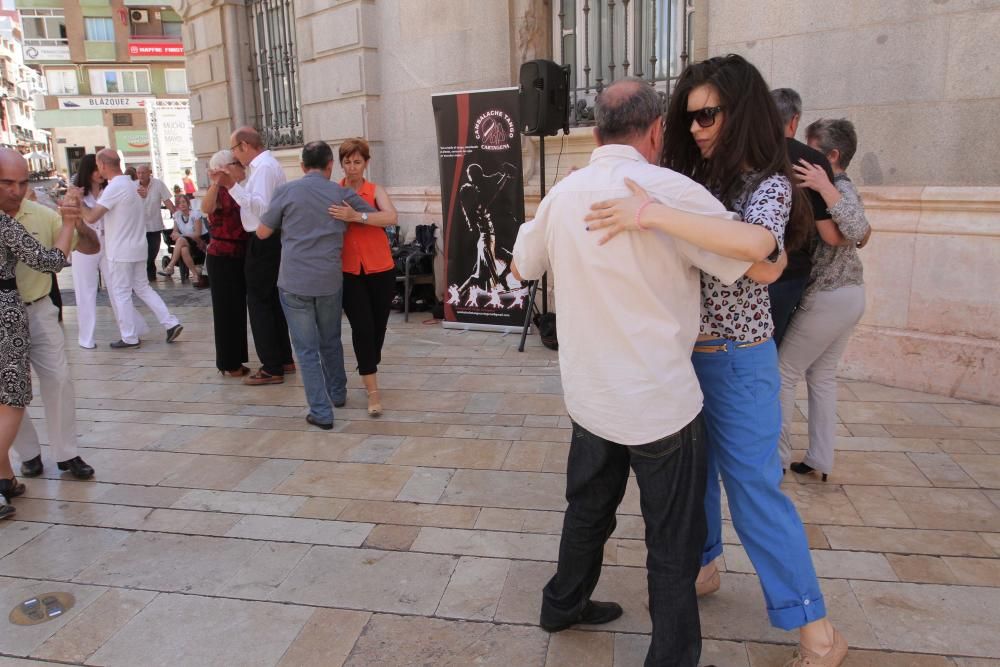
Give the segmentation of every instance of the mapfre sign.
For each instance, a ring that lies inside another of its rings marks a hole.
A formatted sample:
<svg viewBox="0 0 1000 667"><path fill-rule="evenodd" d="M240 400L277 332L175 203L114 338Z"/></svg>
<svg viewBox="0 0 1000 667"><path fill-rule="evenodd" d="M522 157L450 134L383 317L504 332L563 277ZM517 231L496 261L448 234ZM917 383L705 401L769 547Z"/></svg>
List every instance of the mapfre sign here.
<svg viewBox="0 0 1000 667"><path fill-rule="evenodd" d="M129 55L133 57L184 57L184 48L182 42L133 42L128 43Z"/></svg>
<svg viewBox="0 0 1000 667"><path fill-rule="evenodd" d="M145 97L115 96L80 96L76 97L65 97L59 98L59 108L68 110L87 109L144 109L153 98Z"/></svg>

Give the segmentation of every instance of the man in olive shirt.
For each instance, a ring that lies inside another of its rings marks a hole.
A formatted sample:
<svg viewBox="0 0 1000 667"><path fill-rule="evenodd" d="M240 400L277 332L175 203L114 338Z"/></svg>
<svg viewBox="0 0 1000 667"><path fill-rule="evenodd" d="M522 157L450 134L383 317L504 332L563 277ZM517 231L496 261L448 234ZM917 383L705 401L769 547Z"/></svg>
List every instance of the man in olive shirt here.
<svg viewBox="0 0 1000 667"><path fill-rule="evenodd" d="M75 419L75 396L69 364L66 355L63 331L58 322L58 310L49 297L52 281L51 274L35 271L20 262L15 269L17 285L28 315L31 345L29 355L32 369L40 384L51 450L60 470L68 471L79 480L94 476L94 470L78 455ZM23 157L14 150L2 149L0 153L0 210L17 220L45 247L51 247L62 225L59 213L26 198L28 183L28 167ZM21 474L26 477L37 477L43 470L39 439L31 419L22 420L13 445L22 460ZM95 231L81 222L77 227L76 250L86 255L99 252L100 244Z"/></svg>

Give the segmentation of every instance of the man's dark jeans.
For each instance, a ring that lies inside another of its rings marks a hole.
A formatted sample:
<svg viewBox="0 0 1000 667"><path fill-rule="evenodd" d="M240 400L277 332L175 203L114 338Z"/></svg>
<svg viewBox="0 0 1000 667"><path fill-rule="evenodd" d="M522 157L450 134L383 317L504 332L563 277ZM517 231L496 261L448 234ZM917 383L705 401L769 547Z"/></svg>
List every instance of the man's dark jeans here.
<svg viewBox="0 0 1000 667"><path fill-rule="evenodd" d="M631 465L639 487L641 511L645 522L649 608L653 626L652 639L645 663L646 667L663 666L696 667L701 653L701 632L695 585L707 532L704 505L707 468L704 424L700 415L680 432L645 445L628 447L602 439L574 423L568 463L566 496L569 504L565 514L556 573L544 588L541 615L542 624L553 625L576 621L599 581L605 543L616 528L616 510L624 495Z"/></svg>
<svg viewBox="0 0 1000 667"><path fill-rule="evenodd" d="M801 300L808 281L808 276L783 279L768 286L772 318L774 326L773 338L776 346L780 346L782 339Z"/></svg>
<svg viewBox="0 0 1000 667"><path fill-rule="evenodd" d="M156 262L159 251L161 239L161 231L146 232L147 246L147 256L146 269L148 281L155 282L157 274Z"/></svg>

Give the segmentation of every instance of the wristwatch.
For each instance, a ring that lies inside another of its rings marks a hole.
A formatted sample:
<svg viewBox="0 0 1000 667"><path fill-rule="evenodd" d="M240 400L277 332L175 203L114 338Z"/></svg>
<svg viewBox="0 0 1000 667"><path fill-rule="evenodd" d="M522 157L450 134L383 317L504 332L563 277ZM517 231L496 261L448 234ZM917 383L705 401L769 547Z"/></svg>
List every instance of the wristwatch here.
<svg viewBox="0 0 1000 667"><path fill-rule="evenodd" d="M368 221L368 216L367 212L362 212L361 215L361 222L365 225Z"/></svg>

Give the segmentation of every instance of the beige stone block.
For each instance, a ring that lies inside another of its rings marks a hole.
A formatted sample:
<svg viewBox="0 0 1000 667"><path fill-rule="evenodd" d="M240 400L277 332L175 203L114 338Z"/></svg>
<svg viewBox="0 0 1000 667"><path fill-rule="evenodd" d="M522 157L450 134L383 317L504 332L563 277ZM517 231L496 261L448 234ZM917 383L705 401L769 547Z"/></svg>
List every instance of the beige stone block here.
<svg viewBox="0 0 1000 667"><path fill-rule="evenodd" d="M408 437L388 461L398 465L478 469L500 469L510 448L510 441L476 440L453 438L440 438Z"/></svg>
<svg viewBox="0 0 1000 667"><path fill-rule="evenodd" d="M301 518L269 516L245 516L227 533L227 537L233 537L251 539L265 539L312 544L323 544L337 546L361 546L374 526L369 523L359 523Z"/></svg>
<svg viewBox="0 0 1000 667"><path fill-rule="evenodd" d="M392 500L397 496L412 474L413 469L395 466L368 464L317 462L307 461L286 481L276 488L275 492L296 495L304 495L383 500Z"/></svg>
<svg viewBox="0 0 1000 667"><path fill-rule="evenodd" d="M553 634L549 643L548 652L545 663L545 667L560 667L572 665L582 667L610 667L614 664L615 642L615 634L603 632L586 632L573 630Z"/></svg>
<svg viewBox="0 0 1000 667"><path fill-rule="evenodd" d="M312 610L294 606L183 595L161 595L105 644L92 658L93 663L117 667L130 667L140 664L156 667L180 664L270 666L277 663L312 615Z"/></svg>
<svg viewBox="0 0 1000 667"><path fill-rule="evenodd" d="M85 613L77 616L33 653L33 657L68 662L81 663L85 661L109 639L156 597L157 593L149 591L136 591L112 589L105 592L85 609Z"/></svg>
<svg viewBox="0 0 1000 667"><path fill-rule="evenodd" d="M189 32L193 37L193 44L185 44L189 54L195 50L200 51L223 44L222 13L223 9L219 8L199 15L186 23Z"/></svg>
<svg viewBox="0 0 1000 667"><path fill-rule="evenodd" d="M408 551L419 534L420 528L415 526L388 525L384 524L374 527L365 540L363 545L367 548L395 551Z"/></svg>
<svg viewBox="0 0 1000 667"><path fill-rule="evenodd" d="M505 559L469 557L464 555L459 561L435 614L440 617L487 621L493 620L508 574L511 561Z"/></svg>
<svg viewBox="0 0 1000 667"><path fill-rule="evenodd" d="M76 579L82 582L123 587L146 588L156 590L210 594L218 590L229 575L243 565L259 548L259 544L250 541L198 536L140 532L133 535L77 575Z"/></svg>
<svg viewBox="0 0 1000 667"><path fill-rule="evenodd" d="M298 21L297 25L310 31L312 36L313 52L315 56L326 52L359 45L361 37L361 22L359 5L351 4L331 8L327 11L311 15L308 21Z"/></svg>
<svg viewBox="0 0 1000 667"><path fill-rule="evenodd" d="M339 514L340 520L418 526L433 526L447 528L464 528L479 527L477 520L479 509L475 507L468 507L400 502L365 501L360 500L347 503Z"/></svg>
<svg viewBox="0 0 1000 667"><path fill-rule="evenodd" d="M300 90L302 105L325 103L364 92L362 53L351 52L322 58L314 61L303 62L301 66L301 81Z"/></svg>
<svg viewBox="0 0 1000 667"><path fill-rule="evenodd" d="M484 667L499 667L543 665L549 636L538 627L524 627L424 618L374 615L356 644L345 665L349 667L367 667L371 665L434 664L445 665L480 665Z"/></svg>
<svg viewBox="0 0 1000 667"><path fill-rule="evenodd" d="M977 486L972 478L946 453L910 453L908 456L935 487L958 487L967 488Z"/></svg>
<svg viewBox="0 0 1000 667"><path fill-rule="evenodd" d="M260 545L258 550L240 566L235 570L232 576L222 582L218 595L224 597L267 600L310 549L310 545L267 542Z"/></svg>
<svg viewBox="0 0 1000 667"><path fill-rule="evenodd" d="M980 559L949 557L945 557L944 560L955 576L959 584L970 586L1000 587L1000 559Z"/></svg>
<svg viewBox="0 0 1000 667"><path fill-rule="evenodd" d="M854 584L855 592L883 647L894 650L930 653L957 654L985 657L1000 654L1000 642L990 610L1000 605L1000 590L994 588L952 587L898 583L865 582Z"/></svg>
<svg viewBox="0 0 1000 667"><path fill-rule="evenodd" d="M710 49L721 43L745 40L755 40L820 31L847 28L851 23L851 13L844 11L838 11L827 3L815 0L788 5L777 2L763 2L756 5L748 5L738 0L725 0L721 2L712 2L707 5Z"/></svg>
<svg viewBox="0 0 1000 667"><path fill-rule="evenodd" d="M271 599L302 604L331 606L410 614L431 615L437 607L453 572L457 559L451 556L363 549L349 549L337 547L314 547L296 567L273 595Z"/></svg>
<svg viewBox="0 0 1000 667"><path fill-rule="evenodd" d="M858 551L869 551L889 553L994 557L994 552L981 536L974 532L951 530L924 530L865 527L827 526L823 530L829 541L831 548Z"/></svg>
<svg viewBox="0 0 1000 667"><path fill-rule="evenodd" d="M1000 375L1000 346L994 341L968 337L946 336L899 329L860 325L856 329L840 366L840 372L844 377L890 383L921 391L937 392L955 397L995 402L1000 400L1000 390L994 379ZM976 429L953 427L917 426L889 426L892 435L906 437L931 437L953 439L977 439Z"/></svg>
<svg viewBox="0 0 1000 667"><path fill-rule="evenodd" d="M962 426L987 428L1000 429L1000 405L982 405L964 404L956 405L940 406L939 411L957 425Z"/></svg>
<svg viewBox="0 0 1000 667"><path fill-rule="evenodd" d="M216 52L209 50L192 54L188 57L187 64L188 79L190 85L193 89L206 84L212 83L218 79L217 75L225 70L220 67L221 63L216 64Z"/></svg>
<svg viewBox="0 0 1000 667"><path fill-rule="evenodd" d="M921 212L918 231L923 234L947 234L951 235L996 237L995 219L1000 208L1000 187L935 187L930 186L923 188L921 195Z"/></svg>
<svg viewBox="0 0 1000 667"><path fill-rule="evenodd" d="M954 584L957 580L954 573L943 558L934 556L897 554L887 554L886 557L900 580L908 582L919 583Z"/></svg>
<svg viewBox="0 0 1000 667"><path fill-rule="evenodd" d="M193 137L194 145L199 147L199 154L211 154L220 149L222 145L220 138L219 129L216 125L196 124L193 129Z"/></svg>
<svg viewBox="0 0 1000 667"><path fill-rule="evenodd" d="M125 531L69 526L53 526L0 561L0 575L41 579L49 578L66 581L71 580L93 563L125 541L130 535Z"/></svg>
<svg viewBox="0 0 1000 667"><path fill-rule="evenodd" d="M837 107L912 102L922 102L928 99L941 99L945 90L946 63L939 55L947 51L949 21L945 18L933 18L921 22L855 26L848 30L832 30L787 36L775 41L772 80L796 89L809 103L810 107L827 109ZM822 63L811 56L818 52L827 53ZM843 49L844 40L849 40L851 49ZM913 44L921 44L920 50L913 50ZM871 62L879 62L879 67L870 67ZM787 5L781 5L783 14Z"/></svg>
<svg viewBox="0 0 1000 667"><path fill-rule="evenodd" d="M995 293L982 287L991 281L986 272L1000 264L1000 236L987 237L977 236L920 236L916 239L914 263L918 267L941 263L945 265L971 267L968 271L931 272L915 271L913 278L909 326L920 331L950 335L968 335L994 341L1000 324L1000 314L994 301Z"/></svg>
<svg viewBox="0 0 1000 667"><path fill-rule="evenodd" d="M914 526L913 522L893 496L890 488L878 486L845 485L843 489L861 518L861 524L869 526L899 527L908 528Z"/></svg>
<svg viewBox="0 0 1000 667"><path fill-rule="evenodd" d="M893 495L914 522L918 528L924 528L946 530L971 530L989 532L1000 532L1000 507L995 506L980 490L964 489L925 489L894 487L892 491Z"/></svg>
<svg viewBox="0 0 1000 667"><path fill-rule="evenodd" d="M905 328L909 321L911 294L910 289L914 268L915 239L912 235L886 232L877 232L866 248L864 258L866 309L861 322L866 325Z"/></svg>
<svg viewBox="0 0 1000 667"><path fill-rule="evenodd" d="M846 494L844 489L838 486L802 484L784 486L784 491L794 502L803 522L821 524L857 525L862 523L862 519Z"/></svg>
<svg viewBox="0 0 1000 667"><path fill-rule="evenodd" d="M197 125L201 123L215 121L224 121L230 124L232 114L229 103L229 95L228 86L224 83L216 85L202 87L191 95L191 109L192 121Z"/></svg>
<svg viewBox="0 0 1000 667"><path fill-rule="evenodd" d="M486 506L514 509L530 509L562 511L566 504L564 496L565 488L564 476L555 474L500 471L457 470L441 497L441 503L461 505Z"/></svg>
<svg viewBox="0 0 1000 667"><path fill-rule="evenodd" d="M49 524L18 521L10 519L0 523L0 559L29 542L49 528Z"/></svg>
<svg viewBox="0 0 1000 667"><path fill-rule="evenodd" d="M340 667L348 657L352 648L371 617L370 613L364 612L330 609L317 609L284 654L278 667L298 667L304 665L322 665L328 667Z"/></svg>
<svg viewBox="0 0 1000 667"><path fill-rule="evenodd" d="M559 539L557 535L499 532L480 530L466 530L424 527L411 548L416 551L501 558L514 558L553 561L557 559Z"/></svg>
<svg viewBox="0 0 1000 667"><path fill-rule="evenodd" d="M825 578L884 581L897 581L898 577L884 555L871 553L825 550L812 551L812 557L818 576Z"/></svg>
<svg viewBox="0 0 1000 667"><path fill-rule="evenodd" d="M852 667L952 667L952 663L948 658L941 656L932 656L917 654L857 649L852 643L849 656L843 664ZM786 664L792 657L791 647L769 644L747 643L751 667L776 667ZM846 639L851 644L851 638Z"/></svg>
<svg viewBox="0 0 1000 667"><path fill-rule="evenodd" d="M994 7L993 11L978 11L963 15L958 15L951 18L947 56L946 93L951 98L967 99L972 97L993 98L1000 97L1000 87L995 69L996 61L988 55L992 50L996 35L1000 33L1000 12Z"/></svg>

